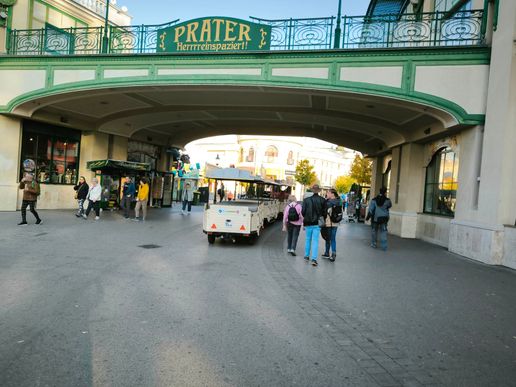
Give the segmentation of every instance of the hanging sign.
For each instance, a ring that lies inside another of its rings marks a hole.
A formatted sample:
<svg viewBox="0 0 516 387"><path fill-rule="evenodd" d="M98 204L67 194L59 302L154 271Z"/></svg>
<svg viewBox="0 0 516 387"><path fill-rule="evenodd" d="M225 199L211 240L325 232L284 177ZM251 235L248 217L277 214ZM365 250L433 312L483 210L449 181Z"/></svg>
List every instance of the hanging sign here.
<svg viewBox="0 0 516 387"><path fill-rule="evenodd" d="M158 30L157 52L221 52L244 51L266 51L270 49L271 33L271 26L259 24L240 19L221 17L208 17L204 18L195 19Z"/></svg>

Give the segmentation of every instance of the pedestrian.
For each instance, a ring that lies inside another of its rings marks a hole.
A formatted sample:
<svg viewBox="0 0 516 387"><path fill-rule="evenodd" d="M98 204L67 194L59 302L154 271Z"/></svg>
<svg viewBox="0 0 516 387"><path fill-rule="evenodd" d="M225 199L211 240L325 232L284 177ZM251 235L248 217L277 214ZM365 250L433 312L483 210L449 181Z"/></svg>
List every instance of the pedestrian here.
<svg viewBox="0 0 516 387"><path fill-rule="evenodd" d="M22 226L27 225L26 212L27 207L29 207L31 213L35 216L37 225L42 224L42 221L38 214L36 210L37 199L40 194L40 186L32 174L26 173L21 180L18 188L23 190L23 194L21 210L22 221L17 225Z"/></svg>
<svg viewBox="0 0 516 387"><path fill-rule="evenodd" d="M86 210L84 214L82 215L84 219L87 219L92 209L94 209L95 213L95 220L100 220L100 207L102 192L101 186L98 183L98 179L94 177L91 181L91 185L88 192L86 199L88 200L88 205Z"/></svg>
<svg viewBox="0 0 516 387"><path fill-rule="evenodd" d="M129 220L130 209L131 211L131 205L135 197L135 193L136 191L135 186L130 177L126 177L125 181L122 188L122 201L121 205L124 210L124 217Z"/></svg>
<svg viewBox="0 0 516 387"><path fill-rule="evenodd" d="M392 202L386 195L387 189L383 187L379 190L379 195L372 199L370 203L366 220L371 219L372 234L371 247L376 248L377 246L378 234L379 234L381 249L386 252L387 248L387 226L389 219L389 210L392 206Z"/></svg>
<svg viewBox="0 0 516 387"><path fill-rule="evenodd" d="M77 185L74 186L74 190L76 191L75 196L76 199L78 203L78 210L76 214L77 217L81 217L84 213L84 203L86 199L87 195L89 191L89 186L86 182L86 181L85 177L81 176Z"/></svg>
<svg viewBox="0 0 516 387"><path fill-rule="evenodd" d="M134 220L139 222L139 214L141 208L142 210L142 220L145 221L147 213L147 205L149 197L149 187L147 178L143 177L140 181L137 196L137 201L135 207L135 216Z"/></svg>
<svg viewBox="0 0 516 387"><path fill-rule="evenodd" d="M318 184L314 184L311 188L312 195L303 200L302 209L303 223L306 233L305 252L304 259L307 261L311 260L313 266L317 266L318 248L320 231L321 227L325 225L326 207L326 200L318 194L321 190Z"/></svg>
<svg viewBox="0 0 516 387"><path fill-rule="evenodd" d="M328 259L332 262L334 262L336 258L336 237L338 226L342 220L343 216L343 209L342 202L336 190L331 188L327 193L326 207L327 211L326 224L325 226L327 234L327 238L325 241L325 253L321 256ZM331 249L331 257L330 254L330 247Z"/></svg>
<svg viewBox="0 0 516 387"><path fill-rule="evenodd" d="M221 185L217 192L219 197L219 202L222 202L225 196L225 187L223 183L221 181Z"/></svg>
<svg viewBox="0 0 516 387"><path fill-rule="evenodd" d="M287 231L287 240L288 244L287 253L293 256L296 256L296 253L295 253L300 230L303 223L302 206L298 203L295 195L289 195L288 199L288 203L283 211L283 231Z"/></svg>
<svg viewBox="0 0 516 387"><path fill-rule="evenodd" d="M193 199L193 190L190 183L186 183L183 189L182 196L182 214L185 215L185 211L188 205L188 216L189 214L190 216Z"/></svg>

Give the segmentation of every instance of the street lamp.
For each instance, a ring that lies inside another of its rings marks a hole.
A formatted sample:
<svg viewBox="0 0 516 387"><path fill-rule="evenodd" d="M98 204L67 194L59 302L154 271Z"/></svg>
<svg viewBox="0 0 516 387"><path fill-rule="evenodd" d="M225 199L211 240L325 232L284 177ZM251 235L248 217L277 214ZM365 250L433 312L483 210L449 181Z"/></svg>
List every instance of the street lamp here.
<svg viewBox="0 0 516 387"><path fill-rule="evenodd" d="M106 54L108 50L109 42L108 34L109 20L109 16L110 0L105 0L106 2L106 7L104 25L103 41L102 48L102 53Z"/></svg>
<svg viewBox="0 0 516 387"><path fill-rule="evenodd" d="M341 12L342 0L339 0L338 10L337 17L337 21L336 25L335 34L334 47L335 49L340 48L341 34Z"/></svg>

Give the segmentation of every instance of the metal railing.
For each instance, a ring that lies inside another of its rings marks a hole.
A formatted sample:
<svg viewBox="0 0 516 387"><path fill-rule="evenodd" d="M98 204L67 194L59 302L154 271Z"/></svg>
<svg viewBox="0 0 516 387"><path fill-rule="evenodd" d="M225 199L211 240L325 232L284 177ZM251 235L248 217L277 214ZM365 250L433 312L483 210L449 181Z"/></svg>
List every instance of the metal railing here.
<svg viewBox="0 0 516 387"><path fill-rule="evenodd" d="M381 48L398 47L402 48L417 47L433 47L471 45L478 45L483 43L484 37L482 32L483 10L459 11L452 16L445 12L398 15L386 15L371 17L343 17L343 35L341 47L346 49L361 48Z"/></svg>
<svg viewBox="0 0 516 387"><path fill-rule="evenodd" d="M342 36L337 48L334 43L336 21L335 17L320 18L271 20L251 18L253 22L271 25L271 50L279 51L300 50L326 50L336 48L351 49L433 47L475 45L484 44L486 19L483 10L459 11L453 15L444 12L400 15L342 17ZM46 28L34 30L9 30L7 53L11 55L87 55L102 53L102 39L104 35L104 27L95 27L59 29L47 24ZM107 54L144 54L157 52L157 34L160 29L176 24L179 20L160 25L120 26L110 26L107 32L108 44Z"/></svg>

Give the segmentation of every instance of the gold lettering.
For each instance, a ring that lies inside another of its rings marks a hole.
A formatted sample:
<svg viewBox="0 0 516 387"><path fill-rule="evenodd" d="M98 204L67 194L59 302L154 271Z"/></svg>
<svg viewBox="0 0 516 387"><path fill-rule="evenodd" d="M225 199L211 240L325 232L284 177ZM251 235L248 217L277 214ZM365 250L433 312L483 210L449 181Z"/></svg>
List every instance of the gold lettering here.
<svg viewBox="0 0 516 387"><path fill-rule="evenodd" d="M225 23L224 19L214 19L213 18L212 23L215 23L216 28L215 29L215 37L214 41L219 42L220 40L221 25Z"/></svg>
<svg viewBox="0 0 516 387"><path fill-rule="evenodd" d="M176 28L175 29L175 37L174 42L178 42L180 37L184 34L186 30L185 26L181 26Z"/></svg>
<svg viewBox="0 0 516 387"><path fill-rule="evenodd" d="M192 22L194 23L189 23L187 26L187 37L186 42L197 42L197 37L196 39L195 33L199 27L199 23L197 22Z"/></svg>
<svg viewBox="0 0 516 387"><path fill-rule="evenodd" d="M210 42L211 40L211 20L209 19L204 19L203 22L201 30L199 42Z"/></svg>
<svg viewBox="0 0 516 387"><path fill-rule="evenodd" d="M250 30L251 30L249 25L241 24L239 26L239 39L237 40L242 41L245 36L245 40L250 41L251 39L249 35Z"/></svg>
<svg viewBox="0 0 516 387"><path fill-rule="evenodd" d="M226 22L225 39L223 40L228 41L234 41L236 40L236 36L232 37L230 37L230 33L234 32L235 27L239 24L238 23L228 20Z"/></svg>

